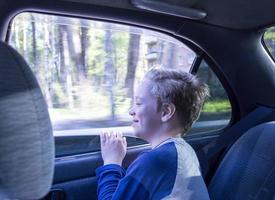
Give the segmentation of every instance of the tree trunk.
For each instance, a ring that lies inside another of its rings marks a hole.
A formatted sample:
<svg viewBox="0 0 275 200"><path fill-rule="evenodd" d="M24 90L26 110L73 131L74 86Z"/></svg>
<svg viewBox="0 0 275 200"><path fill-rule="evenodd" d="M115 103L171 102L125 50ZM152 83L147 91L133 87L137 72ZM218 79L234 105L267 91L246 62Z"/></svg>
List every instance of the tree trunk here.
<svg viewBox="0 0 275 200"><path fill-rule="evenodd" d="M68 51L68 43L65 43L63 39L64 51L64 72L66 75L66 82L65 80L66 85L66 89L68 101L68 106L70 109L74 108L73 88L72 75L72 68L70 62L70 55Z"/></svg>
<svg viewBox="0 0 275 200"><path fill-rule="evenodd" d="M134 83L136 70L139 58L140 40L140 35L138 34L130 34L130 36L128 48L128 53L127 62L128 60L127 68L127 72L125 82L125 88L127 88L127 95L129 98L133 98Z"/></svg>
<svg viewBox="0 0 275 200"><path fill-rule="evenodd" d="M165 42L165 44L163 56L161 62L163 66L163 67L168 68L175 68L177 64L176 59L176 48L174 44L172 43Z"/></svg>
<svg viewBox="0 0 275 200"><path fill-rule="evenodd" d="M111 116L114 121L115 118L115 102L114 95L113 86L115 82L115 76L116 78L115 72L115 68L113 58L112 56L113 52L113 44L111 36L112 36L111 29L111 25L107 23L106 28L104 42L104 48L106 56L105 66L104 70L105 74L104 79L104 83L106 84L107 90L109 94L109 100L111 111Z"/></svg>
<svg viewBox="0 0 275 200"><path fill-rule="evenodd" d="M21 49L20 45L19 34L19 27L20 29L19 24L18 22L16 25L15 23L15 46L18 51L19 49L19 53Z"/></svg>
<svg viewBox="0 0 275 200"><path fill-rule="evenodd" d="M70 58L68 50L68 43L66 38L68 38L66 30L66 25L62 25L60 20L59 22L58 20L58 25L57 29L58 35L59 58L60 74L60 81L61 87L67 98L67 105L71 110L74 106L73 95L72 91L73 91L72 79L70 62Z"/></svg>
<svg viewBox="0 0 275 200"><path fill-rule="evenodd" d="M71 26L70 25L66 25L65 27L64 25L64 31L66 32L67 36L68 48L70 56L72 59L75 65L77 73L76 74L76 78L77 84L81 79L85 78L85 74L83 70L85 68L81 58L80 54L77 53L76 50L75 44L73 40L73 30Z"/></svg>
<svg viewBox="0 0 275 200"><path fill-rule="evenodd" d="M27 42L28 44L27 38L28 38L27 36L28 32L27 25L28 27L27 22L26 20L23 20L23 42L22 40L23 44L23 56L25 60L29 63L28 50L27 46L28 46Z"/></svg>
<svg viewBox="0 0 275 200"><path fill-rule="evenodd" d="M33 15L31 15L31 22L32 38L32 52L33 66L32 68L35 75L38 75L38 64L37 51L36 36L36 30L35 19Z"/></svg>
<svg viewBox="0 0 275 200"><path fill-rule="evenodd" d="M52 87L51 76L51 72L48 60L49 60L49 31L47 25L47 23L45 23L44 26L44 35L45 33L44 42L44 49L43 53L44 53L43 57L44 57L43 63L44 69L44 73L45 95L47 103L49 108L51 108L53 107L52 96Z"/></svg>
<svg viewBox="0 0 275 200"><path fill-rule="evenodd" d="M81 69L79 69L80 72L82 77L87 78L87 66L86 53L89 46L89 39L88 37L89 25L86 20L80 20L80 39L81 51L79 57L80 55L81 66L80 64Z"/></svg>
<svg viewBox="0 0 275 200"><path fill-rule="evenodd" d="M62 86L64 92L66 93L66 82L67 72L65 62L65 58L64 54L65 48L64 50L65 36L66 36L64 30L64 25L58 25L58 30L57 28L58 34L58 40L57 42L59 50L59 58L60 78L60 82Z"/></svg>

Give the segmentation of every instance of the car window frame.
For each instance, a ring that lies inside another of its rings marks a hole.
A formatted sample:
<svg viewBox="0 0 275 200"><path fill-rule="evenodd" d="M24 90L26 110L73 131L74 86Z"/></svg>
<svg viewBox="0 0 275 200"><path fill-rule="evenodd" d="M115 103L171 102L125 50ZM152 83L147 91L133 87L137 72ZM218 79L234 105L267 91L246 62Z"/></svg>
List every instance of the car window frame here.
<svg viewBox="0 0 275 200"><path fill-rule="evenodd" d="M154 31L164 34L168 36L172 37L182 43L186 46L196 54L195 58L190 69L190 73L194 74L198 71L200 63L204 60L208 65L220 82L228 97L228 99L231 105L231 118L226 126L218 130L213 130L206 132L195 134L187 135L183 137L188 140L193 139L213 137L218 136L225 130L229 128L240 118L239 111L239 107L237 103L236 98L233 91L223 72L219 68L215 60L211 58L208 54L193 42L188 39L189 38L182 37L176 33L174 34L170 32L164 30L160 30L156 28L145 26L139 25L141 24L128 23L115 20L108 19L108 20L104 19L71 15L65 14L65 15L48 12L43 12L31 10L25 10L15 14L8 24L8 28L6 34L5 40L8 44L10 38L11 26L14 18L18 15L22 13L29 12L41 14L62 16L65 17L70 17L83 19L94 20L102 22L106 22L136 27ZM142 145L130 146L133 148L139 147ZM87 152L83 154L98 153L96 152ZM70 156L82 155L82 152L79 154L72 155ZM147 144L142 144L145 145Z"/></svg>

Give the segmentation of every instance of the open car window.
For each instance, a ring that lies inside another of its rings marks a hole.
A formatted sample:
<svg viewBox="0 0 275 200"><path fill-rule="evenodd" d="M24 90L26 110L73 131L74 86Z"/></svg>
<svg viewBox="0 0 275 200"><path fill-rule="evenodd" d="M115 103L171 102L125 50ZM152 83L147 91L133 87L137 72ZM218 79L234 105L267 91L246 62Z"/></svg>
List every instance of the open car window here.
<svg viewBox="0 0 275 200"><path fill-rule="evenodd" d="M135 86L139 83L148 69L155 66L179 69L186 71L190 71L197 54L181 42L171 37L161 33L145 29L107 22L33 13L23 13L15 17L11 25L11 33L9 43L21 53L31 67L39 83L47 103L54 131L56 146L56 155L61 156L100 151L100 144L98 135L101 131L112 129L119 130L126 133L129 147L146 144L140 139L132 137L131 118L128 113L132 103L132 99ZM202 63L198 74L209 86L213 96L206 102L199 120L193 126L189 134L206 132L210 130L216 130L225 127L230 119L231 107L223 88L215 75L206 64Z"/></svg>
<svg viewBox="0 0 275 200"><path fill-rule="evenodd" d="M275 27L270 27L272 28L267 29L264 35L263 40L267 48L267 49L274 60L275 58Z"/></svg>
<svg viewBox="0 0 275 200"><path fill-rule="evenodd" d="M210 131L216 130L220 130L228 125L231 119L232 110L230 101L226 92L220 81L216 75L207 63L203 59L199 67L198 71L196 75L204 82L209 86L210 90L210 95L205 102L198 121L194 124L192 129L190 129L189 134L197 134L206 133Z"/></svg>

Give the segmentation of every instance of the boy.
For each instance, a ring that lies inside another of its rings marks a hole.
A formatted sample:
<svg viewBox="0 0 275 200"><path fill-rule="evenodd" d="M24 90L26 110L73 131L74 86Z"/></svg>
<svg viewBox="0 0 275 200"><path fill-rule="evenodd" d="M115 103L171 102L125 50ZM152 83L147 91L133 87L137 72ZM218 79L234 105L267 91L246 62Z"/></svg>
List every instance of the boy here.
<svg viewBox="0 0 275 200"><path fill-rule="evenodd" d="M134 199L141 200L153 199L157 200L162 199L198 199L200 200L209 199L208 192L200 172L200 168L198 160L194 151L191 146L184 141L180 136L181 133L186 133L198 117L204 101L208 94L208 87L199 81L196 77L189 73L172 70L162 69L151 69L145 76L135 93L134 105L129 112L133 119L133 124L134 134L150 143L153 149L143 153L130 165L126 172L121 166L122 162L126 154L126 140L120 133L102 133L101 138L102 157L104 161L104 165L96 170L98 181L98 196L99 200L112 199L130 200Z"/></svg>

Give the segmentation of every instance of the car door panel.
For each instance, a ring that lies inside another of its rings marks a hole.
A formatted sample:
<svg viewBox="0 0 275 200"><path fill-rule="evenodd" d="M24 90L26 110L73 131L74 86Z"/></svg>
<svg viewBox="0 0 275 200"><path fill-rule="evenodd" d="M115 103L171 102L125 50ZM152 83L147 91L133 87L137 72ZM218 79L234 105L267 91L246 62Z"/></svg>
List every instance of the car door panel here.
<svg viewBox="0 0 275 200"><path fill-rule="evenodd" d="M66 157L56 158L55 165L55 171L53 185L50 193L44 200L50 199L59 200L84 200L97 199L97 193L96 195L97 185L97 180L95 175L95 171L97 167L101 166L103 163L100 152L96 152L94 153L89 153ZM122 165L127 168L130 164L140 153L145 151L150 150L150 145L145 144L134 147L129 147L127 150L127 154ZM216 137L215 135L211 137L209 136L200 137L196 138L190 137L185 140L191 144L195 150L199 148L212 140Z"/></svg>

